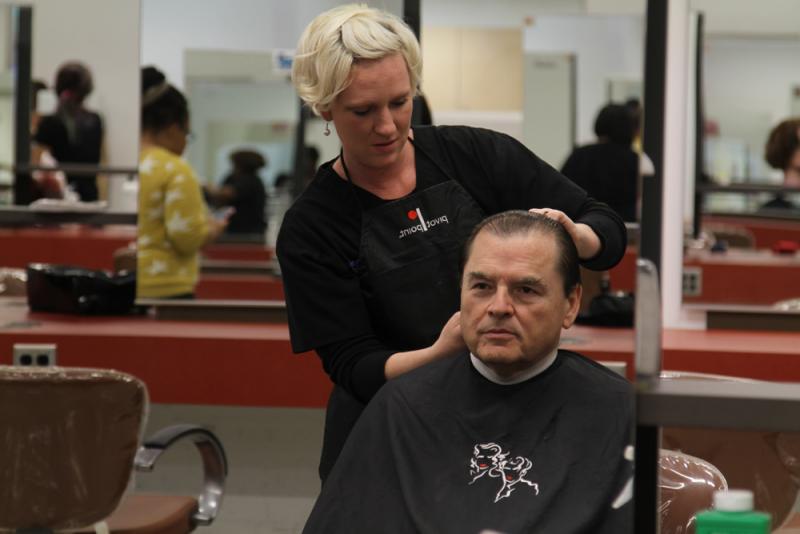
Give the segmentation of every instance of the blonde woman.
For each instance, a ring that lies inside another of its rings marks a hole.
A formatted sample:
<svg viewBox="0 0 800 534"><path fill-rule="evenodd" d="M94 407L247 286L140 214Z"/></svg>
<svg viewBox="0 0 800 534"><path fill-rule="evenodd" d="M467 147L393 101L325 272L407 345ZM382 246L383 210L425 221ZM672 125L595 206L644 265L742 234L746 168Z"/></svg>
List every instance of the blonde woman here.
<svg viewBox="0 0 800 534"><path fill-rule="evenodd" d="M297 92L313 111L334 127L342 146L339 157L322 165L313 181L286 214L276 247L284 279L293 349L297 352L316 350L335 385L329 404L320 473L325 478L360 411L385 381L431 361L457 354L465 347L460 333L458 273L461 249L472 228L487 215L510 209L535 209L561 222L574 240L585 266L605 270L618 262L625 250L625 231L621 219L606 206L588 198L584 192L512 138L495 132L464 127L410 127L412 100L420 85L421 61L419 45L411 30L395 15L361 5L345 5L321 14L308 25L299 40L292 75Z"/></svg>

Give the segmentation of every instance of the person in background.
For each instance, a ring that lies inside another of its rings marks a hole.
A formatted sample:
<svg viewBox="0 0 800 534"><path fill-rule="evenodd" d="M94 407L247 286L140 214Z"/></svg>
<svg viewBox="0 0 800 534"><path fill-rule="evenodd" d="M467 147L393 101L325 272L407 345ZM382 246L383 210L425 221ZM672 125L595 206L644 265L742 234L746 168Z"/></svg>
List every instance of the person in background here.
<svg viewBox="0 0 800 534"><path fill-rule="evenodd" d="M773 128L768 138L765 148L765 159L772 168L783 171L783 186L788 187L800 188L800 118L792 118L783 121ZM761 206L760 210L796 210L800 209L797 204L785 198L784 193L778 193L775 197Z"/></svg>
<svg viewBox="0 0 800 534"><path fill-rule="evenodd" d="M230 154L230 161L233 170L224 180L220 188L209 184L204 185L206 196L214 207L230 207L232 210L225 233L234 234L263 234L267 228L266 217L266 209L267 193L258 171L267 165L266 159L258 152L250 150L240 150Z"/></svg>
<svg viewBox="0 0 800 534"><path fill-rule="evenodd" d="M65 174L59 170L36 170L31 173L34 187L33 200L41 198L78 200L77 196L72 190L68 188ZM30 125L31 139L35 136L41 117L38 111L39 93L47 90L47 85L40 80L31 80L31 114ZM58 163L46 147L34 142L31 148L31 164L50 167L58 166Z"/></svg>
<svg viewBox="0 0 800 534"><path fill-rule="evenodd" d="M467 347L459 354L427 364L387 383L369 404L351 434L318 499L303 533L308 534L327 532L436 533L492 532L625 534L632 532L632 508L624 490L633 473L633 463L626 456L633 428L633 389L625 378L576 353L558 348L561 332L573 324L581 297L578 257L574 243L562 226L545 216L521 211L510 211L491 216L478 225L466 245L461 284L461 331Z"/></svg>
<svg viewBox="0 0 800 534"><path fill-rule="evenodd" d="M609 205L627 222L635 222L637 218L637 190L639 178L639 155L631 148L634 137L634 120L628 107L618 104L608 104L601 109L595 121L594 130L598 139L596 143L579 147L573 150L562 167L561 172L582 188L591 196Z"/></svg>
<svg viewBox="0 0 800 534"><path fill-rule="evenodd" d="M293 202L294 187L291 173L280 173L274 181L274 193L271 199L269 213L270 220L269 225L268 244L274 246L285 214ZM306 145L303 150L303 159L300 171L302 187L303 191L312 181L316 175L319 158L319 151L317 147L312 145Z"/></svg>
<svg viewBox="0 0 800 534"><path fill-rule="evenodd" d="M351 428L366 404L385 382L423 365L459 352L465 347L460 333L458 272L461 249L473 227L487 215L510 209L533 209L565 225L586 267L602 270L614 266L624 255L626 240L624 223L611 208L593 199L516 140L500 133L478 128L411 126L412 100L419 86L422 59L418 42L410 28L396 16L382 10L353 4L334 8L316 17L304 30L297 47L291 76L301 98L326 121L332 121L343 148L337 158L324 164L284 217L276 249L283 276L292 346L295 352L315 350L335 385L328 404L320 474L324 480Z"/></svg>
<svg viewBox="0 0 800 534"><path fill-rule="evenodd" d="M633 136L632 148L639 154L639 171L641 176L651 176L655 174L654 164L647 154L644 152L642 142L642 134L643 112L642 106L638 98L630 98L624 103L631 115L634 133Z"/></svg>
<svg viewBox="0 0 800 534"><path fill-rule="evenodd" d="M101 162L103 138L103 123L100 115L87 109L84 104L86 99L93 90L93 82L91 73L85 65L79 62L67 62L58 69L55 80L55 89L58 99L57 109L54 114L40 117L33 138L38 148L33 151L32 162L44 164L39 157L43 151L48 151L57 162L66 163L97 165ZM95 201L99 199L96 175L83 175L67 174L67 183L78 194L80 201Z"/></svg>
<svg viewBox="0 0 800 534"><path fill-rule="evenodd" d="M200 249L224 231L228 220L211 218L204 202L199 182L192 168L181 156L186 146L189 133L189 116L187 100L181 92L167 82L165 76L156 68L150 66L142 68L140 157L139 176L137 262L137 298L192 298L198 277Z"/></svg>

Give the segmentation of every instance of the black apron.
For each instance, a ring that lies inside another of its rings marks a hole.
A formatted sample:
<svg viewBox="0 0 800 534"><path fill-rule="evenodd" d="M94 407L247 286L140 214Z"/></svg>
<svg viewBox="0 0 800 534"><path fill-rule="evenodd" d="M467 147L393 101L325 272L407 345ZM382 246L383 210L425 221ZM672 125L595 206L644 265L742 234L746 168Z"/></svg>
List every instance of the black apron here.
<svg viewBox="0 0 800 534"><path fill-rule="evenodd" d="M460 281L459 276L462 247L476 225L484 218L484 213L474 200L460 184L451 178L448 172L418 146L414 145L416 150L431 161L443 174L447 180L368 210L362 209L361 238L357 268L361 287L376 335L385 344L400 351L414 350L433 345L446 321L459 309ZM320 476L324 481L365 404L336 385L329 400L320 470ZM340 155L346 177L360 205L361 204L342 155Z"/></svg>

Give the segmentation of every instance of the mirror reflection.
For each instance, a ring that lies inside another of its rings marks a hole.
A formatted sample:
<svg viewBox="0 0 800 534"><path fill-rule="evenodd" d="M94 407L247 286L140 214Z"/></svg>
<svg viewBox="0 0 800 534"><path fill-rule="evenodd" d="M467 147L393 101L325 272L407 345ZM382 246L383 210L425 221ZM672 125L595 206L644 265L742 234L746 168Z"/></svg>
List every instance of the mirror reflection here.
<svg viewBox="0 0 800 534"><path fill-rule="evenodd" d="M798 138L796 74L800 65L800 40L795 29L786 27L782 21L796 15L787 3L769 2L750 15L760 21L750 26L746 7L737 7L739 17L732 17L721 2L694 0L688 5L703 16L700 89L701 93L702 147L703 174L696 178L688 177L691 188L686 200L688 214L696 209L694 235L686 251L684 279L684 303L705 306L729 305L790 306L800 293L793 273L797 266L794 252L800 247L800 215L795 163L800 163L800 142ZM749 280L760 280L755 289ZM691 198L691 189L696 190L695 202Z"/></svg>
<svg viewBox="0 0 800 534"><path fill-rule="evenodd" d="M15 162L5 154L2 162L6 168L13 163L47 167L64 167L58 171L34 171L29 175L20 168L20 180L32 180L28 191L18 191L17 203L26 204L41 198L94 202L100 200L108 202L118 211L132 211L135 207L135 191L125 185L125 174L114 170L135 168L138 135L130 126L137 124L137 112L131 105L137 93L138 24L130 24L130 20L138 20L139 2L129 2L119 9L86 1L73 5L45 2L35 4L30 10L30 25L21 26L26 20L14 15L20 11L12 6L3 6L4 13L12 13L2 23L11 31L2 33L8 44L2 56L5 63L15 62L14 74L23 77L30 71L30 79L19 78L14 89L17 100L31 105L24 113L32 119L27 138L20 141L30 144L30 161ZM96 9L108 24L100 25L76 15L81 9ZM17 47L29 32L30 47ZM107 167L111 173L96 173L97 166ZM90 42L106 42L101 51ZM73 32L78 32L86 39L76 40ZM75 20L67 28L63 20ZM6 140L3 150L11 146Z"/></svg>

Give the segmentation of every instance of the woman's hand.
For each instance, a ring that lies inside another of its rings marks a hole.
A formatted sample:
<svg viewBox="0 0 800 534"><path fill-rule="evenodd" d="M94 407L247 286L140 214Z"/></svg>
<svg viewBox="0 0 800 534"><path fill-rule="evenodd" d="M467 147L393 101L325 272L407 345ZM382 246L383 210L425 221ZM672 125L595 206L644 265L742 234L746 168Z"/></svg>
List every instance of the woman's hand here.
<svg viewBox="0 0 800 534"><path fill-rule="evenodd" d="M572 238L576 246L578 253L580 259L585 260L591 259L599 253L601 249L601 241L592 228L586 224L573 222L571 218L562 211L550 208L535 208L528 211L532 213L537 213L548 217L560 223Z"/></svg>
<svg viewBox="0 0 800 534"><path fill-rule="evenodd" d="M452 315L442 329L438 338L431 348L437 357L446 357L460 352L465 350L466 346L462 335L460 319L460 311Z"/></svg>
<svg viewBox="0 0 800 534"><path fill-rule="evenodd" d="M438 338L431 346L421 349L393 354L387 359L384 370L387 379L391 379L423 365L450 356L455 355L467 348L462 338L460 320L460 312L456 312L447 322L442 329Z"/></svg>

